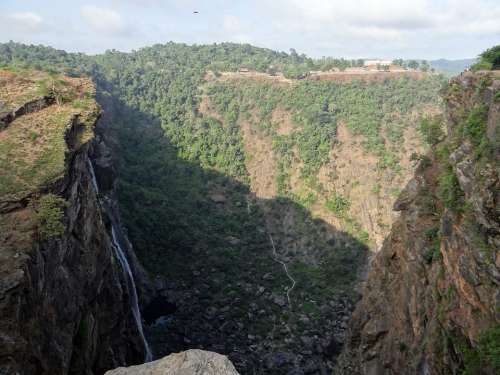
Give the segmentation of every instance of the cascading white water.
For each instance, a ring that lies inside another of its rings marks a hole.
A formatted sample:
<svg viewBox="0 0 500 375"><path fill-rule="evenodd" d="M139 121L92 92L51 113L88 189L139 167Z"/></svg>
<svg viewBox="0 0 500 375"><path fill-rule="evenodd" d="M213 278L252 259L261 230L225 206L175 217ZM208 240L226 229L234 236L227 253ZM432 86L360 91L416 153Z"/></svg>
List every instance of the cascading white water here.
<svg viewBox="0 0 500 375"><path fill-rule="evenodd" d="M147 341L143 332L141 315L140 310L138 304L138 300L135 282L132 272L126 257L122 249L116 236L115 226L113 222L112 227L112 238L117 257L123 269L127 275L127 279L130 295L131 293L131 302L132 312L137 325L138 330L143 341L146 351L145 362L150 362L152 359L152 354Z"/></svg>
<svg viewBox="0 0 500 375"><path fill-rule="evenodd" d="M87 162L89 167L89 169L91 176L92 183L96 193L99 193L99 190L95 173L92 162L91 162L90 158L87 158Z"/></svg>
<svg viewBox="0 0 500 375"><path fill-rule="evenodd" d="M131 298L131 305L132 313L142 340L146 350L145 362L149 362L153 359L151 350L143 332L141 313L139 308L137 292L134 278L126 256L121 247L116 234L114 221L112 220L112 236L113 246L115 250L116 257L118 260L127 279L127 285ZM92 163L88 157L87 161L92 180L92 184L96 192L99 193L99 190L95 173Z"/></svg>

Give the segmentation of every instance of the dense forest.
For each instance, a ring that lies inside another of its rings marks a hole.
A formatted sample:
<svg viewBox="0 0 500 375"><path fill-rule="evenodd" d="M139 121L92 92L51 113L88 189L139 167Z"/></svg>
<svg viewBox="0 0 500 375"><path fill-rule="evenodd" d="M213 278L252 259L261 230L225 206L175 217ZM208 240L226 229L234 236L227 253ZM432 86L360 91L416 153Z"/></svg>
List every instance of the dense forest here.
<svg viewBox="0 0 500 375"><path fill-rule="evenodd" d="M179 310L167 332L153 325L147 329L158 355L195 346L228 353L242 373L284 373L294 367L317 366L331 368L346 326L345 321L357 297L354 285L366 262L370 237L348 213L351 202L340 194L326 193L317 178L319 170L326 165L337 142L337 128L342 122L354 136L360 136L360 147L377 157L377 167L397 175L401 170L397 149L402 145L405 128L416 125L426 105L436 104L443 77L431 73L419 80L404 78L371 83L357 81L341 83L297 79L290 86L248 81L225 81L217 79L221 72L234 72L243 67L271 75L281 72L288 78L303 78L308 71L359 66L363 62L340 59L311 59L292 50L290 54L250 46L229 43L198 46L171 43L144 48L130 53L111 51L95 56L65 52L46 47L8 43L0 45L0 66L10 69L40 69L75 76L88 75L96 82L98 101L104 109L102 124L117 158L120 207L130 238L142 262L151 273L164 276ZM246 152L241 128L244 120L272 141L272 152L277 162L278 195L265 199L252 193L248 162L253 157ZM311 213L310 206L318 201L347 224L338 229ZM271 117L277 108L290 114L294 131L280 135ZM297 164L305 191L300 195L291 185L291 176ZM200 108L207 97L216 112L207 115ZM294 287L281 266L283 260L288 264ZM265 352L286 354L277 357L263 358ZM216 78L206 81L208 72Z"/></svg>

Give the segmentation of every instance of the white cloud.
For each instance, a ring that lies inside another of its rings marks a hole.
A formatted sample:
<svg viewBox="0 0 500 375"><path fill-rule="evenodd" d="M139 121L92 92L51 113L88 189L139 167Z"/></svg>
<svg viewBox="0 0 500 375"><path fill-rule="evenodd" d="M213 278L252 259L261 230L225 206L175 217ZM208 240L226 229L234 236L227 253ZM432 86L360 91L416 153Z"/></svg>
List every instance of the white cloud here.
<svg viewBox="0 0 500 375"><path fill-rule="evenodd" d="M239 18L231 15L225 15L223 21L223 26L224 30L230 33L239 32L243 29L242 28L241 22Z"/></svg>
<svg viewBox="0 0 500 375"><path fill-rule="evenodd" d="M240 43L254 43L254 40L252 36L252 31L245 22L244 22L238 17L231 15L226 14L223 18L222 23L224 33L221 40L225 40Z"/></svg>
<svg viewBox="0 0 500 375"><path fill-rule="evenodd" d="M126 25L121 15L117 12L111 9L103 8L92 5L81 6L80 13L84 20L94 31L110 35L114 35L127 34L129 30Z"/></svg>
<svg viewBox="0 0 500 375"><path fill-rule="evenodd" d="M260 13L269 20L274 33L271 46L278 49L288 45L317 56L333 54L339 56L357 57L382 56L424 56L428 58L439 56L473 56L492 43L500 41L500 20L500 3L496 0L476 0L473 7L468 0L400 0L396 1L380 0L275 0L271 3L267 0L255 0Z"/></svg>
<svg viewBox="0 0 500 375"><path fill-rule="evenodd" d="M373 27L395 29L403 28L404 29L420 28L429 26L432 22L432 14L428 12L429 4L427 0L414 0L409 4L403 1L369 0L360 0L348 2L344 1L305 0L291 0L292 5L304 18L304 22L318 22L322 23L333 22L350 25L356 25L362 27Z"/></svg>
<svg viewBox="0 0 500 375"><path fill-rule="evenodd" d="M500 42L500 0L475 0L474 6L467 0L257 0L250 1L218 0L108 0L81 0L81 9L70 2L61 2L58 7L30 0L31 8L26 8L28 2L18 1L12 13L0 13L0 40L6 41L10 39L31 43L41 43L69 49L96 52L111 48L126 50L155 43L163 43L170 40L189 43L207 43L227 41L245 42L285 51L292 48L313 56L376 57L434 58L439 57L457 58L475 56L484 49ZM193 11L200 11L194 16Z"/></svg>
<svg viewBox="0 0 500 375"><path fill-rule="evenodd" d="M0 30L10 33L30 34L31 33L44 31L49 26L44 23L43 18L37 14L32 12L17 12L19 13L14 13L4 16L0 16Z"/></svg>

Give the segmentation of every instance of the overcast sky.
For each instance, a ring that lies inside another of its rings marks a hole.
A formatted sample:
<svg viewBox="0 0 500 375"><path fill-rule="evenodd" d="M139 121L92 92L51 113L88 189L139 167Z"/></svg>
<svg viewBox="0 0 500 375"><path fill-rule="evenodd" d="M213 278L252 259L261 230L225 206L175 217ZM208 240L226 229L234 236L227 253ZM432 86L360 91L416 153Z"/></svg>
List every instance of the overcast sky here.
<svg viewBox="0 0 500 375"><path fill-rule="evenodd" d="M314 57L329 56L353 58L364 57L397 58L459 58L474 57L484 49L500 43L500 0L494 0L264 0L42 0L0 0L0 43L11 40L27 43L48 45L65 50L98 53L111 48L127 51L156 43L164 43L170 41L201 44L226 41L243 42L284 51L293 48Z"/></svg>

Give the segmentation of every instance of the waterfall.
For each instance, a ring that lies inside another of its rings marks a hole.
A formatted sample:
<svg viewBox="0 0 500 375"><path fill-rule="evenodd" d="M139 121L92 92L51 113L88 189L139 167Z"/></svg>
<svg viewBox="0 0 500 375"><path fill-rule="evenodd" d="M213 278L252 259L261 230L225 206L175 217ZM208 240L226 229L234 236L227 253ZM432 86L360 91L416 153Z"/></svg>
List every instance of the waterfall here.
<svg viewBox="0 0 500 375"><path fill-rule="evenodd" d="M147 341L144 334L142 324L141 314L139 308L136 287L133 275L130 267L126 257L121 247L117 238L115 229L115 225L113 222L112 227L112 238L117 257L127 277L128 288L131 295L131 306L133 315L139 332L144 344L146 351L145 362L150 362L152 359L152 354Z"/></svg>
<svg viewBox="0 0 500 375"><path fill-rule="evenodd" d="M127 280L127 286L131 299L131 307L134 319L145 348L146 349L145 362L149 362L153 359L151 350L144 334L143 330L141 314L138 303L138 299L136 287L133 275L126 256L121 247L116 234L115 225L115 221L111 217L112 227L112 241L116 256L121 266ZM91 159L87 158L88 165L91 176L92 184L96 192L99 193L99 190L95 173ZM110 212L107 214L111 216Z"/></svg>
<svg viewBox="0 0 500 375"><path fill-rule="evenodd" d="M91 162L90 158L87 158L87 161L89 169L91 176L92 183L96 193L99 193L99 190L95 173L92 162Z"/></svg>

